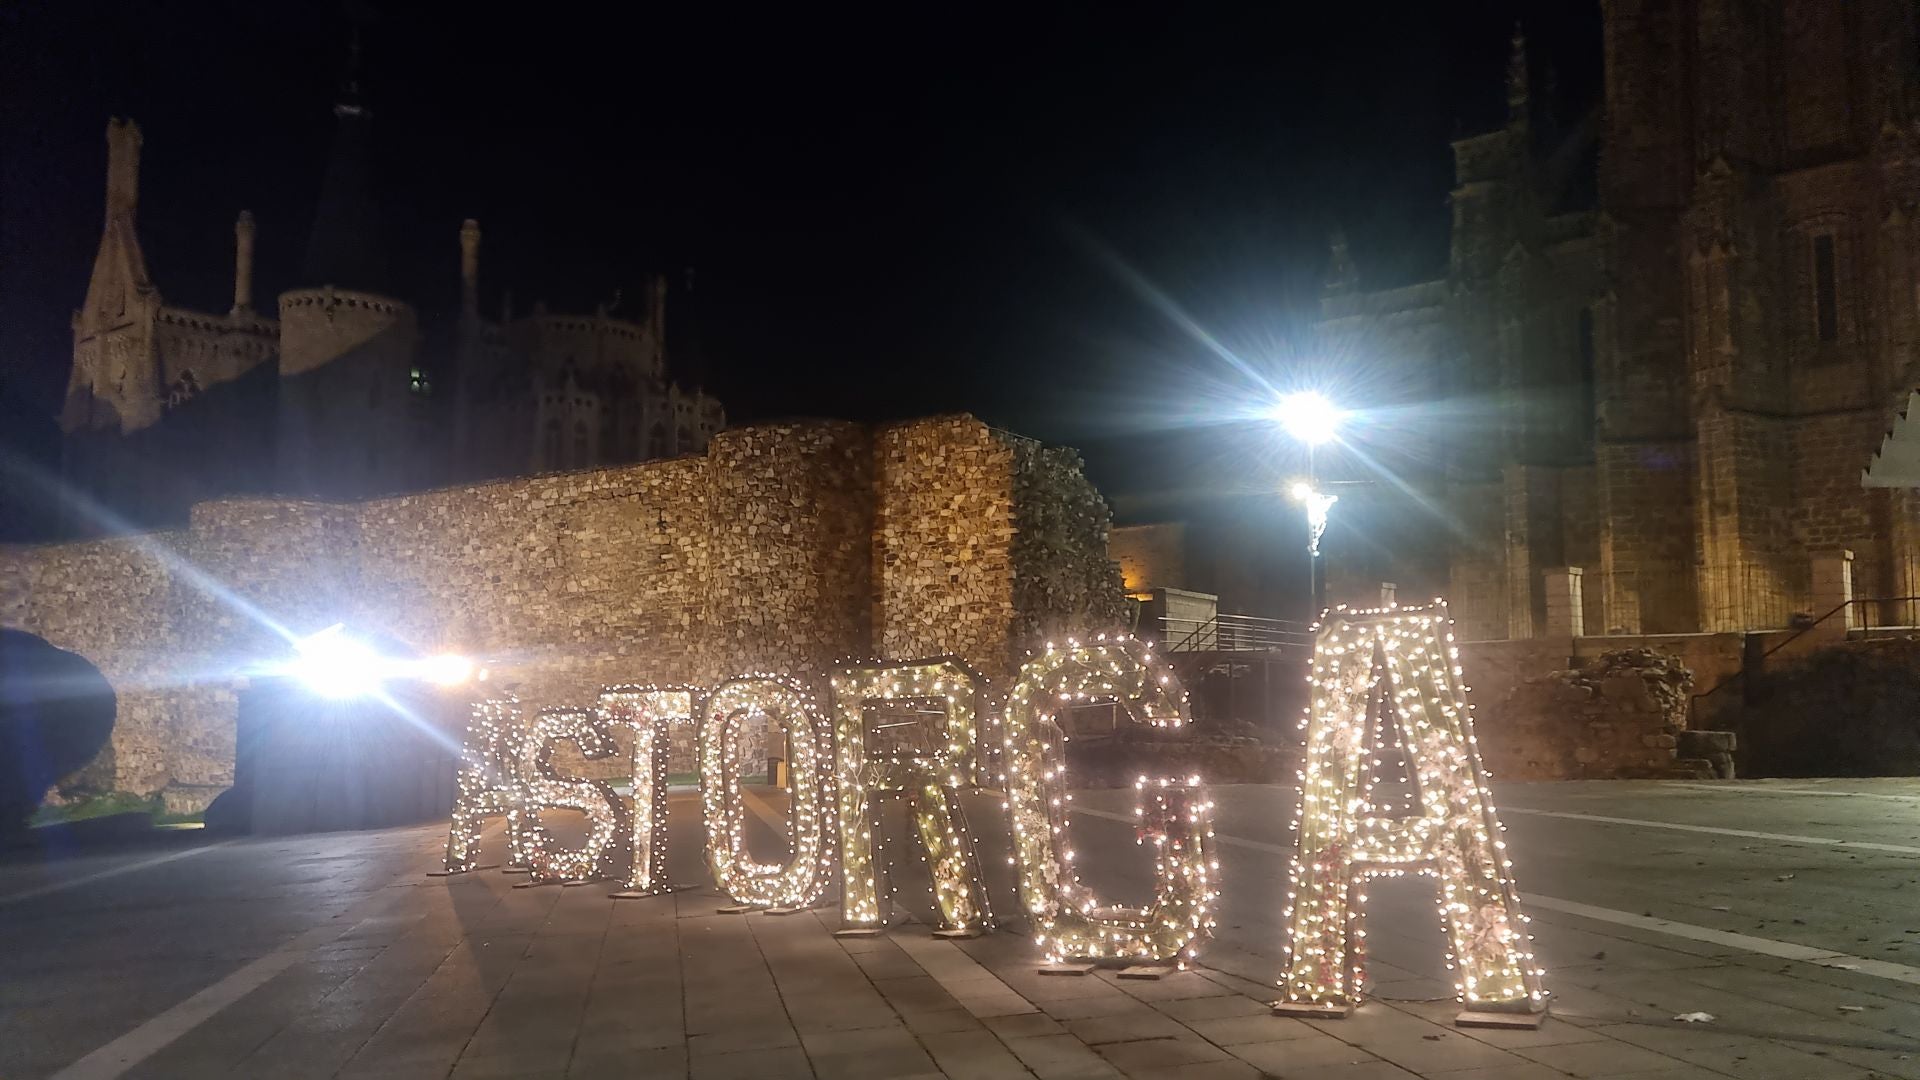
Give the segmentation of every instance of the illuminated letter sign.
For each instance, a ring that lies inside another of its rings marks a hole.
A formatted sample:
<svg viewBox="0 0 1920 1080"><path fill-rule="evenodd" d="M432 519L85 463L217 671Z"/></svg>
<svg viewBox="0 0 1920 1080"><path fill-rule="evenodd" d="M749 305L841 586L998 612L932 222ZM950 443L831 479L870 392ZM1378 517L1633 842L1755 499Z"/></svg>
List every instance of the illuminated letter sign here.
<svg viewBox="0 0 1920 1080"><path fill-rule="evenodd" d="M508 865L515 868L526 866L519 760L519 702L510 695L504 698L483 700L473 705L461 752L462 763L457 775L458 797L452 811L443 875L468 872L478 868L478 855L483 817L506 814L508 821Z"/></svg>
<svg viewBox="0 0 1920 1080"><path fill-rule="evenodd" d="M696 691L684 687L616 686L601 691L601 712L610 722L629 726L635 734L631 761L633 793L629 840L632 858L623 892L614 895L624 898L648 896L670 891L667 867L667 824L668 775L672 725L693 722Z"/></svg>
<svg viewBox="0 0 1920 1080"><path fill-rule="evenodd" d="M1359 1001L1365 985L1362 941L1355 931L1364 906L1364 883L1369 877L1417 872L1435 877L1462 1003L1460 1022L1535 1025L1544 1007L1542 993L1490 796L1478 759L1445 605L1330 614L1318 635L1313 659L1296 853L1292 865L1284 996L1274 1010L1289 1014L1345 1015ZM1373 805L1372 786L1383 747L1372 720L1375 701L1383 724L1397 729L1417 813L1386 815Z"/></svg>
<svg viewBox="0 0 1920 1080"><path fill-rule="evenodd" d="M826 833L830 809L826 764L830 755L811 700L793 683L768 676L732 679L714 690L703 705L700 732L701 786L705 815L708 863L718 886L739 905L798 909L817 902L830 876L831 855ZM775 719L787 733L791 802L791 858L784 864L763 864L750 861L744 837L744 811L738 750L745 722L765 723Z"/></svg>
<svg viewBox="0 0 1920 1080"><path fill-rule="evenodd" d="M559 741L572 740L588 760L609 757L618 749L601 717L595 711L570 708L540 709L530 736L523 748L522 765L525 787L528 863L535 881L587 881L605 876L611 848L622 836L627 807L609 782L560 776L553 768L552 757ZM584 845L578 850L556 850L537 816L541 809L572 809L585 814L590 833Z"/></svg>
<svg viewBox="0 0 1920 1080"><path fill-rule="evenodd" d="M1152 811L1139 810L1142 843L1151 838L1156 846L1156 901L1147 909L1101 906L1070 869L1074 856L1068 844L1064 757L1056 714L1072 705L1114 702L1155 726L1178 726L1185 721L1185 697L1172 673L1154 666L1148 647L1134 640L1111 643L1053 648L1024 666L1005 710L1005 776L1022 900L1035 922L1037 941L1049 961L1125 959L1144 962L1192 959L1213 925L1210 908L1214 898L1210 803L1192 783L1142 782L1141 789L1152 799Z"/></svg>
<svg viewBox="0 0 1920 1080"><path fill-rule="evenodd" d="M862 932L883 926L873 842L873 797L881 793L904 793L931 869L942 925L936 933L951 936L981 932L989 920L987 894L958 790L978 785L978 676L957 659L938 659L911 663L856 666L833 676L837 737L836 774L839 790L843 885L842 915L846 930Z"/></svg>

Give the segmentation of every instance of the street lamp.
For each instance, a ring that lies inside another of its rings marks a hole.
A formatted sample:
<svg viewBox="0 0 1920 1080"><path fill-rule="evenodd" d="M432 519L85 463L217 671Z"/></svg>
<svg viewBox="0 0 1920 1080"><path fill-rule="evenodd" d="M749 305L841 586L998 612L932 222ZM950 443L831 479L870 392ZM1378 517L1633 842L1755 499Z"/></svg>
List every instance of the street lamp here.
<svg viewBox="0 0 1920 1080"><path fill-rule="evenodd" d="M1282 396L1269 411L1270 417L1279 423L1290 436L1307 446L1310 454L1314 446L1330 441L1336 437L1338 426L1344 414L1323 395L1314 391L1299 391Z"/></svg>
<svg viewBox="0 0 1920 1080"><path fill-rule="evenodd" d="M1281 396L1269 411L1269 416L1291 437L1303 444L1307 459L1307 477L1291 485L1290 496L1305 509L1308 528L1309 588L1315 618L1324 608L1323 590L1318 570L1319 542L1327 526L1329 510L1338 497L1318 491L1314 467L1315 447L1336 438L1344 412L1323 395L1314 391L1300 391Z"/></svg>

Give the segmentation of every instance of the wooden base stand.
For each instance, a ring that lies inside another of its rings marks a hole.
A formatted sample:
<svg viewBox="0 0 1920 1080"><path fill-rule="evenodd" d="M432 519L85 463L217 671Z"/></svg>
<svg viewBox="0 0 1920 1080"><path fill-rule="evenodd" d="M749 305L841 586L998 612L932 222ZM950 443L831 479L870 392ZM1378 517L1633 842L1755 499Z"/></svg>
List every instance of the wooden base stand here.
<svg viewBox="0 0 1920 1080"><path fill-rule="evenodd" d="M1052 964L1043 965L1037 968L1038 974L1054 976L1084 976L1092 973L1096 968L1095 964L1088 962L1063 962Z"/></svg>
<svg viewBox="0 0 1920 1080"><path fill-rule="evenodd" d="M1456 1026L1463 1027L1535 1030L1541 1027L1548 1014L1544 1008L1536 1012L1513 1012L1469 1009L1458 1014L1455 1019Z"/></svg>
<svg viewBox="0 0 1920 1080"><path fill-rule="evenodd" d="M1354 1007L1350 1004L1333 1002L1321 1003L1277 1001L1270 1004L1273 1015L1286 1016L1309 1019L1345 1019L1352 1014Z"/></svg>

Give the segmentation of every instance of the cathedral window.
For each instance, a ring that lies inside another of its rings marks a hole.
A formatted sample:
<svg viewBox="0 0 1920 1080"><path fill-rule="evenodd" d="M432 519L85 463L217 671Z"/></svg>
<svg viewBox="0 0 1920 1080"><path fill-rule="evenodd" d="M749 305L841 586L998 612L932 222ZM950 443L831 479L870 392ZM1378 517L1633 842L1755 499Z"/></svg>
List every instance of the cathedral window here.
<svg viewBox="0 0 1920 1080"><path fill-rule="evenodd" d="M431 392L431 382L430 378L422 367L415 365L410 369L409 380L409 389L412 394L423 396L428 396Z"/></svg>
<svg viewBox="0 0 1920 1080"><path fill-rule="evenodd" d="M693 438L690 429L683 425L678 428L676 450L680 453L690 452L693 448Z"/></svg>
<svg viewBox="0 0 1920 1080"><path fill-rule="evenodd" d="M1825 343L1837 341L1839 336L1838 327L1835 244L1833 234L1822 234L1813 239L1813 276L1815 311L1815 328L1818 341Z"/></svg>
<svg viewBox="0 0 1920 1080"><path fill-rule="evenodd" d="M557 419L552 419L547 422L544 433L542 452L542 468L549 470L555 470L561 467L560 455L561 451L561 425Z"/></svg>
<svg viewBox="0 0 1920 1080"><path fill-rule="evenodd" d="M668 455L667 439L666 430L663 424L656 422L650 429L647 446L647 458L662 458Z"/></svg>
<svg viewBox="0 0 1920 1080"><path fill-rule="evenodd" d="M589 453L589 436L587 423L583 420L576 422L574 430L574 453L572 463L573 467L584 467L590 464Z"/></svg>

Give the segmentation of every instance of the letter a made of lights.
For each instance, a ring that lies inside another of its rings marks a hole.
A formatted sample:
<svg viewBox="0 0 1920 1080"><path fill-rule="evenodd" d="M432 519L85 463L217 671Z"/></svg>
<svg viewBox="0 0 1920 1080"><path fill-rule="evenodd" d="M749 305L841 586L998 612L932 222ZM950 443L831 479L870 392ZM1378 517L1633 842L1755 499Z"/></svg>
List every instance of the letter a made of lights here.
<svg viewBox="0 0 1920 1080"><path fill-rule="evenodd" d="M1429 607L1330 612L1318 632L1311 670L1296 849L1291 868L1283 997L1273 1008L1283 1014L1344 1016L1360 1001L1365 986L1363 914L1367 879L1416 872L1438 878L1438 902L1466 1025L1535 1026L1544 1012L1544 998L1496 816L1478 756L1446 606L1440 601ZM1373 702L1382 702L1384 723L1397 726L1417 813L1383 815L1370 797L1382 751L1370 710Z"/></svg>
<svg viewBox="0 0 1920 1080"><path fill-rule="evenodd" d="M831 848L826 839L830 813L829 742L811 698L794 682L770 676L752 676L723 682L703 702L699 740L708 863L717 885L739 905L785 909L809 907L819 899L830 876ZM784 729L788 745L791 815L791 857L785 864L762 864L750 859L744 837L744 810L739 751L746 723L766 724L771 718Z"/></svg>
<svg viewBox="0 0 1920 1080"><path fill-rule="evenodd" d="M986 889L959 790L979 785L977 722L981 678L957 659L942 658L908 663L858 665L842 669L833 676L837 742L835 774L838 787L843 879L842 918L846 932L865 932L885 925L874 855L875 796L897 792L909 799L911 816L926 853L942 924L936 933L951 936L982 932L990 921Z"/></svg>
<svg viewBox="0 0 1920 1080"><path fill-rule="evenodd" d="M633 792L629 842L632 858L622 897L649 896L671 891L667 870L668 802L668 779L673 725L693 723L696 691L690 688L622 685L604 689L600 696L600 711L609 723L631 727L634 737L631 761Z"/></svg>
<svg viewBox="0 0 1920 1080"><path fill-rule="evenodd" d="M560 741L573 741L586 759L601 759L613 755L618 748L606 723L597 711L574 708L540 709L523 749L522 767L525 784L528 864L534 881L589 881L608 875L611 855L625 841L627 806L609 782L560 775L551 762ZM538 812L547 809L577 810L587 818L589 829L585 844L579 849L558 848L538 820Z"/></svg>
<svg viewBox="0 0 1920 1080"><path fill-rule="evenodd" d="M1139 909L1104 906L1076 879L1067 827L1065 761L1057 714L1076 705L1116 702L1154 726L1175 727L1185 722L1186 697L1172 671L1155 662L1147 645L1125 638L1111 643L1054 645L1024 666L1007 702L1004 721L1004 773L1022 901L1035 924L1035 939L1051 965L1071 960L1151 962L1177 960L1184 967L1212 931L1217 864L1212 853L1211 804L1196 780L1142 779L1135 789L1152 804L1136 806L1140 843L1153 842L1156 855L1156 899L1151 907Z"/></svg>
<svg viewBox="0 0 1920 1080"><path fill-rule="evenodd" d="M484 817L504 815L508 818L508 864L513 867L526 866L523 789L520 779L520 734L518 701L510 695L503 698L482 700L473 704L461 752L461 765L457 775L458 796L452 811L443 874L463 873L478 869L478 854Z"/></svg>

